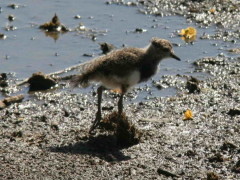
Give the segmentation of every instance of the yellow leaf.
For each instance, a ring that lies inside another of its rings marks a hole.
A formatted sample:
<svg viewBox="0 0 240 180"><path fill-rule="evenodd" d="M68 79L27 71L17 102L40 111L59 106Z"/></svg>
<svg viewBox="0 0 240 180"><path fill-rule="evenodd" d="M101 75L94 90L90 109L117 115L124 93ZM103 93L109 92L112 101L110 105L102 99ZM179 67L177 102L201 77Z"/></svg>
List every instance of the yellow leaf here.
<svg viewBox="0 0 240 180"><path fill-rule="evenodd" d="M194 36L196 39L197 31L196 29L192 27L189 27L185 29L182 29L180 33L178 34L186 38L187 39L194 39Z"/></svg>
<svg viewBox="0 0 240 180"><path fill-rule="evenodd" d="M178 34L184 36L185 34L185 29L182 29L180 33Z"/></svg>
<svg viewBox="0 0 240 180"><path fill-rule="evenodd" d="M216 10L213 8L208 11L213 14L214 14Z"/></svg>
<svg viewBox="0 0 240 180"><path fill-rule="evenodd" d="M185 116L183 120L192 120L193 118L193 114L191 110L187 109L185 113L184 112L184 116Z"/></svg>
<svg viewBox="0 0 240 180"><path fill-rule="evenodd" d="M188 29L187 27L188 31L186 35L187 36L190 38L196 35L197 34L197 30L196 29L192 27L188 27Z"/></svg>

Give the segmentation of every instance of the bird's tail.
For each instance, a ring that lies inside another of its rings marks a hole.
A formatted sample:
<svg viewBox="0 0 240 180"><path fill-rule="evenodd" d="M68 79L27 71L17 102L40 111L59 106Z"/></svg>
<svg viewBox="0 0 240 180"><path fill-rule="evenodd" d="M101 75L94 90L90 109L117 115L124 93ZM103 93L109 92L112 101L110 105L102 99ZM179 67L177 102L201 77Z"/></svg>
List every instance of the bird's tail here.
<svg viewBox="0 0 240 180"><path fill-rule="evenodd" d="M84 87L84 88L89 86L89 75L87 74L81 74L73 76L71 80L70 79L70 83L73 87L77 87L79 85L83 87Z"/></svg>

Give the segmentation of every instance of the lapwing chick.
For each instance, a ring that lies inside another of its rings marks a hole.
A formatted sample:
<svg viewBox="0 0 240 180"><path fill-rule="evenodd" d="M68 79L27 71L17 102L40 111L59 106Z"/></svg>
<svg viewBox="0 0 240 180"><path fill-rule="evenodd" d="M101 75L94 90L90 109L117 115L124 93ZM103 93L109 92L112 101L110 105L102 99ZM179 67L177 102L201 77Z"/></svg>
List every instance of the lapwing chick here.
<svg viewBox="0 0 240 180"><path fill-rule="evenodd" d="M123 111L123 96L130 88L139 83L146 81L152 77L157 71L158 65L163 59L168 58L173 58L180 61L180 58L174 54L173 48L171 43L167 40L158 38L152 38L151 43L147 47L143 48L128 47L113 51L107 54L94 59L88 62L83 66L82 73L73 77L71 81L76 86L80 84L83 87L88 87L92 81L100 84L97 90L98 98L98 109L95 120L92 125L89 132L90 133L98 126L102 118L101 108L102 94L103 90L106 89L116 90L120 93L120 97L118 101L118 116L120 117Z"/></svg>

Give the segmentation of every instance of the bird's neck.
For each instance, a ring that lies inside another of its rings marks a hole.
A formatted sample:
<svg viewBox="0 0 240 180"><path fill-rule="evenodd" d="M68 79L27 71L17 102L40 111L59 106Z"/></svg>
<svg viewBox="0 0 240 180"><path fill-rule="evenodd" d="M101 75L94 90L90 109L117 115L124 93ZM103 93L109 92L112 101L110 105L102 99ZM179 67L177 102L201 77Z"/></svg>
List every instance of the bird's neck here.
<svg viewBox="0 0 240 180"><path fill-rule="evenodd" d="M150 46L146 48L145 51L145 59L148 59L146 60L152 63L158 63L164 58L161 53L156 52L156 49L151 46Z"/></svg>

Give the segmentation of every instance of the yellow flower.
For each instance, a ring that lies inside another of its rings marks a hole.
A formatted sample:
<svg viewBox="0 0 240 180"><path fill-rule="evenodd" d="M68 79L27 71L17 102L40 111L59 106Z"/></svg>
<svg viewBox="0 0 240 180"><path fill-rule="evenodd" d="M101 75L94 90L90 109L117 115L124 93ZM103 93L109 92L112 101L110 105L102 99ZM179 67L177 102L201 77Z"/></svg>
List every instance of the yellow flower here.
<svg viewBox="0 0 240 180"><path fill-rule="evenodd" d="M192 120L193 118L193 114L191 110L187 109L185 113L184 112L184 116L185 116L183 120Z"/></svg>

